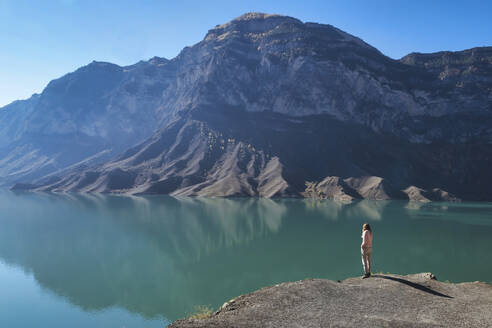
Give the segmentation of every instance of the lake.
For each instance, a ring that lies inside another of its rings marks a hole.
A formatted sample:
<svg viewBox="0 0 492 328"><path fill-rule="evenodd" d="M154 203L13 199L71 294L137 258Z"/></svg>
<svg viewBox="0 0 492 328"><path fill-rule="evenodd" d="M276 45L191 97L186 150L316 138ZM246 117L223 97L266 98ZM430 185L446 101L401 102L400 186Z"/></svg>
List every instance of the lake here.
<svg viewBox="0 0 492 328"><path fill-rule="evenodd" d="M2 191L0 197L0 327L164 327L172 321L194 312L197 305L217 308L231 298L275 283L311 278L343 279L363 275L360 257L361 225L369 221L374 231L373 272L387 272L403 274L431 271L442 281L492 281L492 203L412 203L401 201L359 201L347 204L331 201L291 199L228 199L190 198L178 199L167 196L132 197L103 195L14 193Z"/></svg>

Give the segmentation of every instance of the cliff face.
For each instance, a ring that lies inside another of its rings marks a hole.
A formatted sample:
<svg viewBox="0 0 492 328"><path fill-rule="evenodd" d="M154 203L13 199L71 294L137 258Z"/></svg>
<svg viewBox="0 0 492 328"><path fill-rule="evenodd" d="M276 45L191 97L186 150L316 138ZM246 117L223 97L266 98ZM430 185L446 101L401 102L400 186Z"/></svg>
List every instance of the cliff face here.
<svg viewBox="0 0 492 328"><path fill-rule="evenodd" d="M492 61L489 48L478 48L456 53L411 54L398 61L389 58L361 40L329 25L302 22L291 17L251 13L210 30L201 42L185 49L171 61L157 58L127 67L94 63L51 83L42 94L0 109L0 134L6 137L1 153L0 171L5 181L33 182L36 178L59 169L63 170L28 187L35 190L168 193L184 195L231 196L300 196L305 190L307 181L320 181L329 176L367 180L368 175L382 178L396 191L391 194L406 197L401 191L412 185L427 189L439 187L469 199L492 199L491 175L486 168L492 164L492 108ZM56 148L44 137L64 141ZM73 165L86 160L85 165Z"/></svg>
<svg viewBox="0 0 492 328"><path fill-rule="evenodd" d="M143 62L127 67L121 67L108 63L94 62L56 80L51 81L40 95L35 95L27 100L17 101L0 109L0 185L16 181L28 181L78 163L93 163L108 159L150 136L153 130L166 120L160 106L162 100L160 94L167 80L167 73L161 71L160 67L166 65L167 61L162 59L154 59L148 62Z"/></svg>

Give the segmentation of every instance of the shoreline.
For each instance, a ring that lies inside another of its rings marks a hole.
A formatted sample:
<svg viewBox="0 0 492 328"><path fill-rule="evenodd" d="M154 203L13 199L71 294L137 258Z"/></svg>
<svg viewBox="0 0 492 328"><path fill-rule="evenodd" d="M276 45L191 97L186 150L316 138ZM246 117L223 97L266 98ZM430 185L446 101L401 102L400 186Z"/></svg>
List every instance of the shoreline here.
<svg viewBox="0 0 492 328"><path fill-rule="evenodd" d="M373 201L377 202L392 201L400 201L415 204L438 203L492 203L492 200L473 200L467 199L447 200L443 199L439 200L423 200L404 198L375 199L367 198L340 199L331 197L327 197L295 196L297 195L284 196L264 197L257 195L253 196L241 195L224 196L220 195L213 196L191 195L177 195L162 193L138 193L112 192L78 191L49 191L41 190L19 189L8 187L0 187L0 191L5 191L17 194L31 194L64 195L96 195L111 196L134 197L155 197L166 196L178 199L229 199L234 200L255 199L284 200L302 200L325 201L333 201L344 204L348 204L361 201Z"/></svg>

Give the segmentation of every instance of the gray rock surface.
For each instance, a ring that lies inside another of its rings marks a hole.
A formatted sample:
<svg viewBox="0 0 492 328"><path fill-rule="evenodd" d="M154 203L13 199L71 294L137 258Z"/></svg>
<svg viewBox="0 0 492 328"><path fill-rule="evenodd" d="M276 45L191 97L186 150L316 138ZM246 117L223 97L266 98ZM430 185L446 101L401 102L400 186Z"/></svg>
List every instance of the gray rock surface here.
<svg viewBox="0 0 492 328"><path fill-rule="evenodd" d="M381 327L492 327L492 286L481 282L473 282L456 284L439 282L430 272L404 276L389 274L377 274L368 279L352 278L339 282L321 279L311 279L295 282L286 283L264 288L250 294L240 296L226 303L215 313L210 318L198 320L178 320L169 326L173 328L198 327Z"/></svg>
<svg viewBox="0 0 492 328"><path fill-rule="evenodd" d="M374 176L364 176L360 177L350 177L342 180L340 177L328 177L318 183L308 183L304 195L311 198L331 199L345 201L356 199L385 200L396 198L401 198L401 194L394 190L392 188L383 178Z"/></svg>
<svg viewBox="0 0 492 328"><path fill-rule="evenodd" d="M355 199L381 200L398 199L407 199L411 201L425 202L436 201L458 202L462 200L450 193L438 188L427 190L414 186L410 186L402 190L397 190L380 177L373 176L351 177L344 179L333 176L324 178L321 182L307 182L305 191L301 194L306 198L329 199L340 201L351 201Z"/></svg>
<svg viewBox="0 0 492 328"><path fill-rule="evenodd" d="M437 201L445 201L452 202L461 201L459 198L450 193L445 191L438 188L434 188L431 190L426 190L413 186L411 186L402 191L408 196L409 201L418 201L422 202Z"/></svg>
<svg viewBox="0 0 492 328"><path fill-rule="evenodd" d="M344 180L339 177L331 176L327 177L320 182L308 182L306 185L306 189L303 195L308 198L331 199L339 201L351 201L362 197L359 193L348 185Z"/></svg>

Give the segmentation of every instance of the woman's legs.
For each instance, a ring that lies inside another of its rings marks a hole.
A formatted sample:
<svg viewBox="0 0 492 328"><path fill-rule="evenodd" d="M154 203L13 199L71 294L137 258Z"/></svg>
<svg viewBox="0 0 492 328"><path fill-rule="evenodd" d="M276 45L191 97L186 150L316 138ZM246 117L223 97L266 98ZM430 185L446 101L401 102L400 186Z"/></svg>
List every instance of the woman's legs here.
<svg viewBox="0 0 492 328"><path fill-rule="evenodd" d="M366 249L362 248L361 251L362 257L362 261L364 272L366 275L371 273L371 265L372 249Z"/></svg>
<svg viewBox="0 0 492 328"><path fill-rule="evenodd" d="M361 253L362 261L363 266L364 274L367 274L367 269L368 269L367 265L367 261L366 252L364 249L361 249Z"/></svg>

